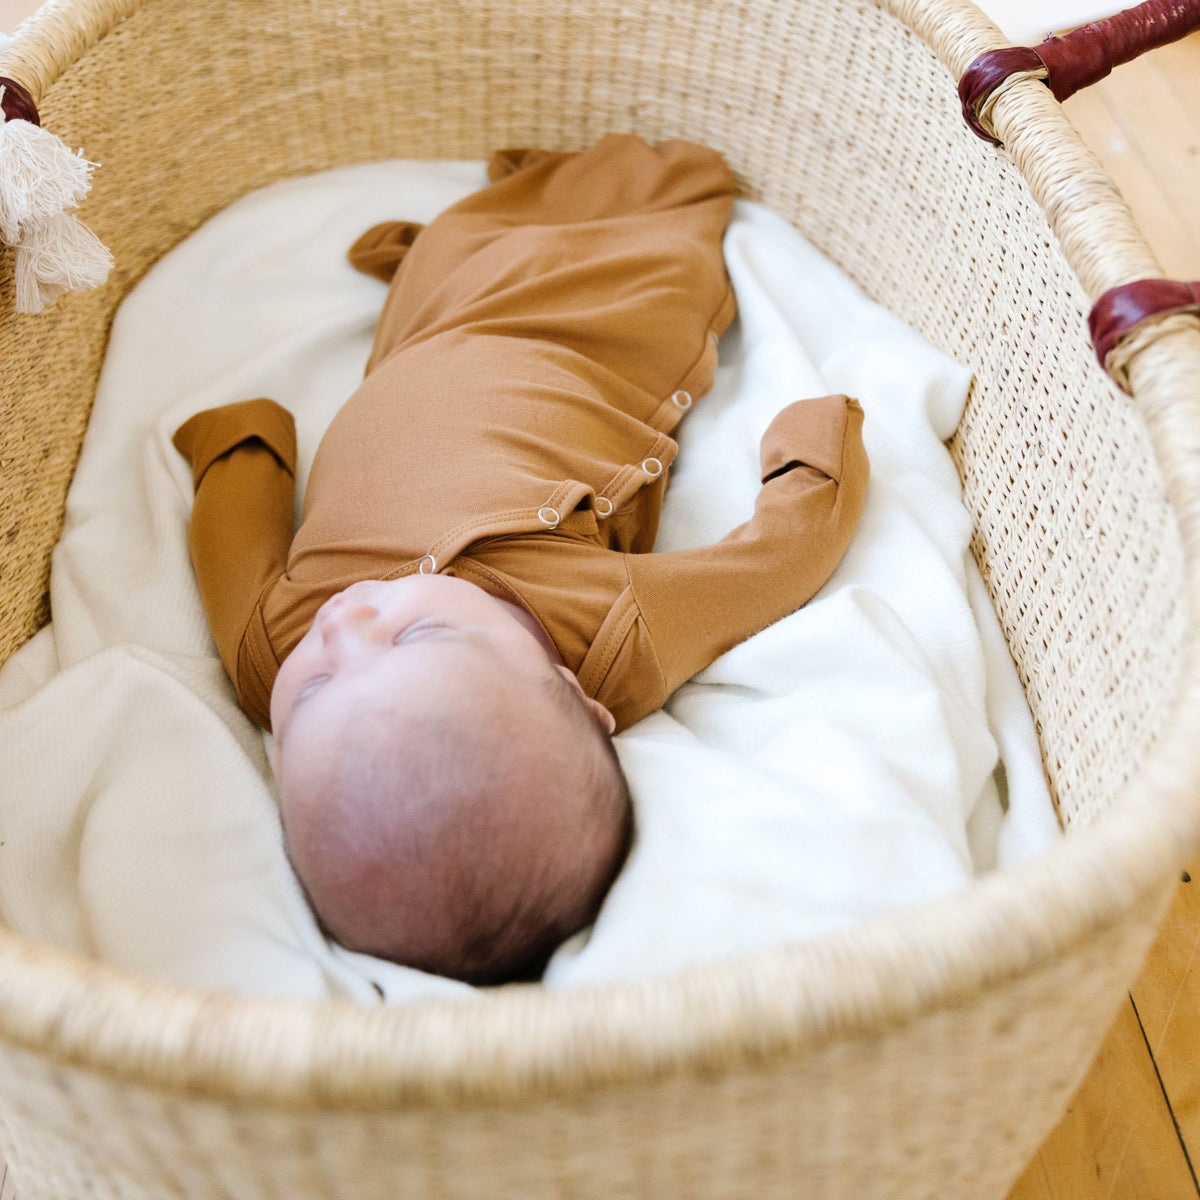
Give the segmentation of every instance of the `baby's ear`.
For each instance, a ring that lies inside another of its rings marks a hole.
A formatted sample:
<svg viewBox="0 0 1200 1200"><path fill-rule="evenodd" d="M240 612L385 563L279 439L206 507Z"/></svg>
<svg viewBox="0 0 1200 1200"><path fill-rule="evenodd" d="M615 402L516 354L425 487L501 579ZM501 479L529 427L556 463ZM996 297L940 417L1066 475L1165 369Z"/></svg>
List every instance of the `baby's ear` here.
<svg viewBox="0 0 1200 1200"><path fill-rule="evenodd" d="M574 673L564 665L559 665L555 667L584 697L586 706L598 724L607 734L611 735L615 732L616 724L614 715L601 703L583 693L583 689Z"/></svg>

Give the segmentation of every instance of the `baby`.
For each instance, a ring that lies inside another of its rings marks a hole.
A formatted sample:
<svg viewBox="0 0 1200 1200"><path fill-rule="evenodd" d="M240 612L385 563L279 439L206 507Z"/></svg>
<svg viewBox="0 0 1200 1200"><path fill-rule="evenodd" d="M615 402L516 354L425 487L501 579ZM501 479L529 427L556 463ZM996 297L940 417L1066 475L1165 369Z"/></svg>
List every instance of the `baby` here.
<svg viewBox="0 0 1200 1200"><path fill-rule="evenodd" d="M796 402L777 415L761 441L762 486L753 517L710 548L651 554L679 419L712 386L717 340L736 312L721 250L736 185L717 153L681 140L651 146L631 135L611 135L583 153L506 150L491 160L489 186L446 210L426 227L395 221L370 229L349 251L352 264L390 284L364 381L331 422L313 460L298 530L292 525L296 438L290 414L268 399L246 401L196 414L174 436L194 475L191 553L216 644L245 711L272 733L287 852L325 930L347 947L480 984L535 977L556 945L593 919L630 846L631 800L610 741L729 647L802 605L833 572L860 517L868 476L858 403L840 395Z"/></svg>

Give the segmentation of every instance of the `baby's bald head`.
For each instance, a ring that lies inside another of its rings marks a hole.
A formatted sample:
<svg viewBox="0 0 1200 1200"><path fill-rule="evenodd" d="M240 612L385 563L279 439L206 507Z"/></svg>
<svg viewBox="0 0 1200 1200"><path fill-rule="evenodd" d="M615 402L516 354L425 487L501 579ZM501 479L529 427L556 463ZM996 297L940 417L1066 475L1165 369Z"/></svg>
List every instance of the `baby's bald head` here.
<svg viewBox="0 0 1200 1200"><path fill-rule="evenodd" d="M536 642L488 638L486 626L454 619L444 633L412 637L407 653L341 661L337 687L319 687L277 748L282 813L290 857L323 925L345 947L479 984L535 975L562 941L592 920L626 853L631 831L630 799L609 735L612 720Z"/></svg>

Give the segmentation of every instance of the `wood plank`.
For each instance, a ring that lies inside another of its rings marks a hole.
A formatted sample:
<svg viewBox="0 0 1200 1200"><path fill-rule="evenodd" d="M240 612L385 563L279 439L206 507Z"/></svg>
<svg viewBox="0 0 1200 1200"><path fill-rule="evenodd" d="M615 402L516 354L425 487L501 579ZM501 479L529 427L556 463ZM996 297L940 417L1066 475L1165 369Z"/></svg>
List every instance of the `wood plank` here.
<svg viewBox="0 0 1200 1200"><path fill-rule="evenodd" d="M1103 167L1119 188L1147 242L1167 275L1200 279L1200 239L1176 219L1174 208L1147 164L1140 147L1145 135L1138 129L1133 137L1121 125L1099 89L1088 89L1067 100L1064 110L1085 142L1097 155Z"/></svg>
<svg viewBox="0 0 1200 1200"><path fill-rule="evenodd" d="M1193 1167L1200 1166L1200 1079L1196 1061L1200 1057L1200 859L1188 871L1192 881L1181 885L1145 967L1131 992L1184 1143L1190 1153Z"/></svg>
<svg viewBox="0 0 1200 1200"><path fill-rule="evenodd" d="M1119 68L1097 89L1127 139L1135 144L1136 151L1170 207L1173 221L1187 234L1196 246L1200 246L1200 139L1200 115L1190 109L1181 97L1176 81L1200 69L1200 57L1193 57L1189 49L1190 64L1168 74L1154 54ZM1192 278L1200 277L1200 255L1171 268Z"/></svg>
<svg viewBox="0 0 1200 1200"><path fill-rule="evenodd" d="M1200 118L1200 31L1181 41L1161 48L1155 52L1155 61L1168 80L1170 86L1184 108L1194 116ZM1200 147L1196 147L1196 154L1200 155Z"/></svg>
<svg viewBox="0 0 1200 1200"><path fill-rule="evenodd" d="M1188 1200L1200 1195L1169 1111L1133 1005L1125 1003L1092 1068L1065 1115L1008 1196L1008 1200Z"/></svg>

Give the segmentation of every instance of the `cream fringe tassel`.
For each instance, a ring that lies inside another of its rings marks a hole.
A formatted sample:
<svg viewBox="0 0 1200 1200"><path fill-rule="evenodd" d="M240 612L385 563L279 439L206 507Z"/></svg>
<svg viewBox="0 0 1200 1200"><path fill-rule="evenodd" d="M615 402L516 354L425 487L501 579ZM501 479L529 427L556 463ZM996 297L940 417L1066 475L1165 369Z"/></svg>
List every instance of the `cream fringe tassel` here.
<svg viewBox="0 0 1200 1200"><path fill-rule="evenodd" d="M112 256L91 231L66 209L75 207L89 191L94 164L77 153L73 155L55 135L27 121L15 120L0 122L0 238L16 249L17 311L36 313L67 290L87 290L103 283L113 265Z"/></svg>

